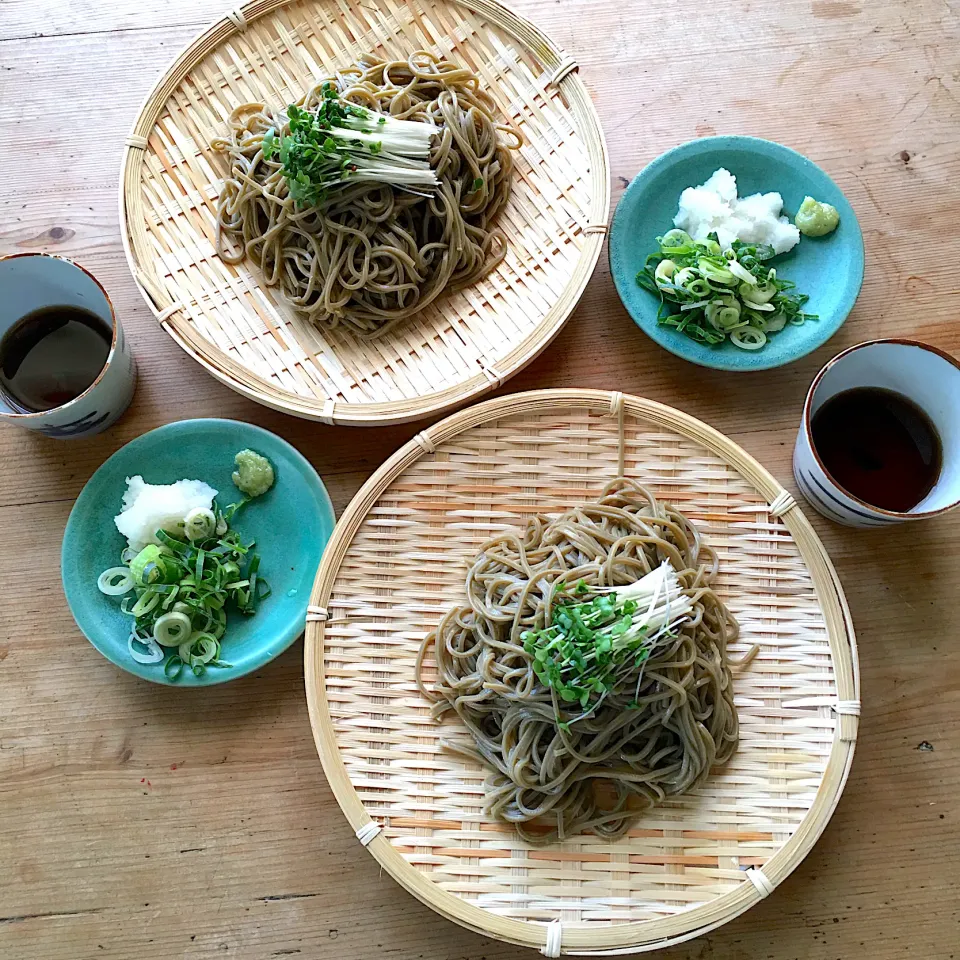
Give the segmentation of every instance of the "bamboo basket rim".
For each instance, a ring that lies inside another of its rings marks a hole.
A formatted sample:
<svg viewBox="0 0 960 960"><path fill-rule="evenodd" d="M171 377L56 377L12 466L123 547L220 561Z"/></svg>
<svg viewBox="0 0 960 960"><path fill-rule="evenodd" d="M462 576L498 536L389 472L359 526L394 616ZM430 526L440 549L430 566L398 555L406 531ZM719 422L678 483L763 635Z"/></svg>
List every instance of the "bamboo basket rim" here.
<svg viewBox="0 0 960 960"><path fill-rule="evenodd" d="M322 558L309 603L325 608L345 553L370 510L391 483L420 458L469 429L507 416L538 413L578 404L590 410L609 410L617 392L592 389L559 388L526 392L489 400L458 412L424 430L394 453L365 483L341 515ZM564 929L562 953L578 955L610 955L657 949L697 937L739 916L765 896L752 883L744 882L710 902L668 918ZM820 540L796 502L781 518L794 540L813 581L828 636L839 700L860 700L859 660L851 616L835 569ZM547 942L547 924L497 915L442 889L403 858L382 832L366 845L385 870L411 894L443 916L478 933L543 951ZM325 687L323 652L325 623L311 620L305 630L305 690L314 738L325 776L352 829L356 831L373 822L352 784L337 743ZM857 717L839 715L828 760L812 804L793 834L762 867L772 886L778 885L797 867L821 835L838 804L852 765L857 729ZM624 413L670 429L701 444L727 462L770 503L786 492L768 471L737 444L704 422L664 404L621 393Z"/></svg>
<svg viewBox="0 0 960 960"><path fill-rule="evenodd" d="M441 414L495 389L531 363L555 338L578 305L599 261L608 222L611 189L608 151L597 111L578 72L578 63L533 23L498 0L444 0L482 16L488 24L505 32L525 51L533 53L565 96L590 159L589 180L591 191L588 222L594 228L585 231L574 271L539 323L514 343L507 355L497 358L494 376L481 367L455 384L408 399L357 403L305 397L269 382L199 334L187 320L181 306L164 288L156 272L156 257L149 263L140 263L131 235L145 233L136 198L146 151L136 148L141 140L145 143L168 101L188 75L204 58L254 21L297 0L253 0L226 13L179 50L142 102L123 151L119 182L119 213L123 250L138 291L161 326L180 348L223 384L255 402L292 415L331 424L365 426L407 422Z"/></svg>

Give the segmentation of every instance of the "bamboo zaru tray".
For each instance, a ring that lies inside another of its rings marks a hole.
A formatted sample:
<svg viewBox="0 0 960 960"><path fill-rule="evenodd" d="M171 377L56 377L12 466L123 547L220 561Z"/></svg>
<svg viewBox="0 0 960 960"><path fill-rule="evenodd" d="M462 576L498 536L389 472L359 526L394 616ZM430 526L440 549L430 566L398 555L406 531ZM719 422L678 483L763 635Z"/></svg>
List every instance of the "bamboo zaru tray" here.
<svg viewBox="0 0 960 960"><path fill-rule="evenodd" d="M219 380L254 400L295 415L331 423L361 425L409 420L440 413L496 387L531 361L551 341L575 307L595 267L601 249L609 203L609 173L602 131L576 64L534 26L492 0L361 0L256 0L225 15L183 51L149 94L127 140L121 179L121 217L128 262L147 302L172 338ZM231 109L249 100L281 105L298 99L314 82L370 52L386 58L406 57L421 48L472 67L498 103L502 116L524 139L516 161L511 200L497 221L508 237L507 257L492 273L467 289L445 296L380 339L365 342L345 332L321 330L290 309L247 262L232 267L215 255L216 198L229 161L209 148L211 139L225 135Z"/></svg>
<svg viewBox="0 0 960 960"><path fill-rule="evenodd" d="M680 412L643 399L593 390L549 390L494 399L453 415L416 436L374 474L342 515L319 569L308 615L305 658L307 694L315 738L328 780L358 838L400 884L442 915L490 936L539 948L547 954L650 950L709 931L738 915L769 893L797 866L821 833L836 806L852 761L859 715L857 654L850 618L831 563L792 496L733 441ZM417 649L449 605L463 599L466 564L485 540L504 528L522 527L537 512L557 513L595 496L618 472L620 415L624 423L624 472L691 517L720 556L718 590L741 624L742 636L730 652L736 657L758 644L759 655L734 681L742 737L737 754L692 795L669 800L643 816L625 837L613 843L586 834L545 848L533 848L482 813L484 770L440 748L452 722L435 723L414 682Z"/></svg>

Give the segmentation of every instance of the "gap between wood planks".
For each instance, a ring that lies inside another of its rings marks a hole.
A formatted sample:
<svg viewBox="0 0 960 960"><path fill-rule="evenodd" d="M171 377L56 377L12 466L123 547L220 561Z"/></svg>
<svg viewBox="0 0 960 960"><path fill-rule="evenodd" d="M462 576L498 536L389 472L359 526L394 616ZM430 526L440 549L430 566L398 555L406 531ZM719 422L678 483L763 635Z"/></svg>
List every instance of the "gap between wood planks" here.
<svg viewBox="0 0 960 960"><path fill-rule="evenodd" d="M157 30L166 27L175 29L191 27L198 28L210 25L210 19L201 19L197 20L186 20L166 25L153 23L140 26L134 26L109 29L79 30L62 33L49 33L38 32L6 37L0 37L0 45L7 43L29 41L33 40L56 41L77 37L86 37L107 34L115 34L138 33Z"/></svg>
<svg viewBox="0 0 960 960"><path fill-rule="evenodd" d="M56 919L69 918L92 914L96 914L101 912L102 908L91 908L82 910L43 912L39 913L18 915L6 917L0 917L0 925L19 923L37 919Z"/></svg>

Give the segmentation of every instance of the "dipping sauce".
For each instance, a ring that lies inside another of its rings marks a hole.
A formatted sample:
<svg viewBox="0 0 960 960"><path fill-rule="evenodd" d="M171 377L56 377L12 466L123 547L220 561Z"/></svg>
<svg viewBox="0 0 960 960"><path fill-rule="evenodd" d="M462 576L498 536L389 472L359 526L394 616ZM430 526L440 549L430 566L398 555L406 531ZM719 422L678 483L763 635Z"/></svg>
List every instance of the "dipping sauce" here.
<svg viewBox="0 0 960 960"><path fill-rule="evenodd" d="M911 400L893 391L881 388L865 387L844 391L827 400L815 414L812 424L813 445L826 470L837 484L862 501L882 509L905 513L917 506L931 491L939 478L942 466L942 443L934 425L926 413Z"/></svg>
<svg viewBox="0 0 960 960"><path fill-rule="evenodd" d="M102 318L90 311L73 306L62 305L45 307L24 316L12 325L0 341L0 389L9 405L17 411L28 413L50 410L78 397L91 386L104 367L112 344L112 331Z"/></svg>

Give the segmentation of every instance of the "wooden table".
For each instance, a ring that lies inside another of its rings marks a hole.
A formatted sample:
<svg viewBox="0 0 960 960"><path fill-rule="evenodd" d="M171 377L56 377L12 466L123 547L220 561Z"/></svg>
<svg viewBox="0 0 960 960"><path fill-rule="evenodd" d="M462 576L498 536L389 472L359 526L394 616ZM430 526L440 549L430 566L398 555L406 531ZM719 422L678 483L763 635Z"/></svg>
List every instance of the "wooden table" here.
<svg viewBox="0 0 960 960"><path fill-rule="evenodd" d="M59 539L73 500L96 467L126 441L160 424L185 417L230 416L260 424L289 439L313 461L341 510L372 470L423 424L391 429L341 430L284 417L227 391L184 356L153 320L133 286L121 248L117 217L117 177L123 138L161 67L226 5L219 0L0 0L0 252L42 250L74 256L97 273L113 296L140 363L141 383L130 413L102 438L61 443L0 427L0 955L4 958L371 958L497 960L534 954L480 938L440 919L400 890L357 845L323 778L307 722L300 643L255 676L195 696L143 682L117 670L84 641L67 610L59 580ZM803 394L818 366L843 347L876 336L908 334L960 353L957 268L960 261L960 13L943 0L794 0L686 5L617 0L519 0L516 5L576 56L602 116L610 148L615 200L638 169L670 145L712 133L749 133L781 141L811 156L834 176L858 212L867 245L867 278L858 304L843 330L816 354L784 370L736 377L695 368L663 352L639 333L621 308L603 263L577 312L545 356L504 390L573 385L622 389L676 405L732 436L791 487L790 457ZM831 827L802 866L770 899L719 931L663 954L673 960L960 959L960 650L957 621L960 513L906 528L854 533L810 513L839 569L859 632L864 710L854 771Z"/></svg>

